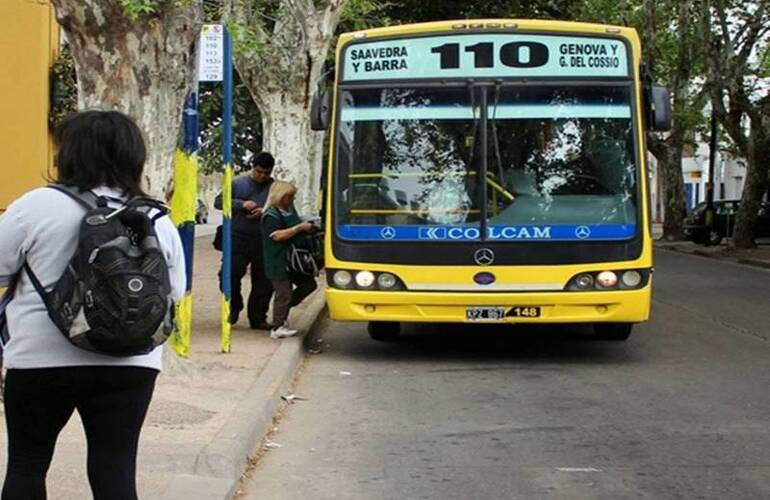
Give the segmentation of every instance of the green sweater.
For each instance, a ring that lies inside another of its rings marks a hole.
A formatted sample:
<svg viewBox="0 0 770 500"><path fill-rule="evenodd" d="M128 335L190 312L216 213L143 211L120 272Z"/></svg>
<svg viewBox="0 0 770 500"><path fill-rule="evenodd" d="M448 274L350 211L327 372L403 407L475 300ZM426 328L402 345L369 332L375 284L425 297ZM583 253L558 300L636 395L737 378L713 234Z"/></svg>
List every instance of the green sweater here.
<svg viewBox="0 0 770 500"><path fill-rule="evenodd" d="M291 207L288 215L281 213L277 207L272 206L265 210L261 221L262 229L263 257L265 273L267 278L273 280L285 280L290 278L286 268L287 251L290 244L300 244L304 239L304 235L299 234L288 240L280 241L275 241L269 236L276 231L286 229L299 224L301 220L293 206Z"/></svg>

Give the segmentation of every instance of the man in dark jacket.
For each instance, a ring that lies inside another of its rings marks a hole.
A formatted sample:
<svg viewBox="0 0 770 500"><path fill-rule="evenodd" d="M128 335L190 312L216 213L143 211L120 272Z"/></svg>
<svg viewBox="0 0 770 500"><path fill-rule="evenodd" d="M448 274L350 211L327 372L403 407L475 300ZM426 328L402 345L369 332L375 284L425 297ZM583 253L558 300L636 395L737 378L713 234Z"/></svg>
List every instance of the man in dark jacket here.
<svg viewBox="0 0 770 500"><path fill-rule="evenodd" d="M255 156L251 162L251 170L249 174L240 176L234 179L232 185L232 293L230 323L235 324L244 305L241 293L241 281L250 265L251 283L252 287L248 302L248 317L251 328L268 330L273 327L265 319L273 291L271 281L266 278L264 269L260 221L269 190L273 180L271 176L275 161L272 155L266 152L261 152ZM218 209L222 210L222 193L216 197L214 205Z"/></svg>

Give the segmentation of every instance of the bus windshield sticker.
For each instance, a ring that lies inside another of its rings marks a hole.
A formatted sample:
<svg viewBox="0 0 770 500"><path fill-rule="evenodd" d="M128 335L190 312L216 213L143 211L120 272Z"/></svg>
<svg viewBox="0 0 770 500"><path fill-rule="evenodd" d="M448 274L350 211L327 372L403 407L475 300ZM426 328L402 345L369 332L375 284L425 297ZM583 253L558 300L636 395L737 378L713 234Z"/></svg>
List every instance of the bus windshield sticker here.
<svg viewBox="0 0 770 500"><path fill-rule="evenodd" d="M522 225L510 226L490 225L487 229L487 241L537 240L546 241L614 240L623 240L632 238L636 232L636 224L592 224L590 225ZM418 226L350 225L339 225L338 234L342 239L357 240L433 241L476 241L480 239L481 232L478 226Z"/></svg>
<svg viewBox="0 0 770 500"><path fill-rule="evenodd" d="M352 44L344 50L343 81L388 80L443 78L552 77L629 77L627 48L624 43L617 39L565 36L491 33L424 37Z"/></svg>

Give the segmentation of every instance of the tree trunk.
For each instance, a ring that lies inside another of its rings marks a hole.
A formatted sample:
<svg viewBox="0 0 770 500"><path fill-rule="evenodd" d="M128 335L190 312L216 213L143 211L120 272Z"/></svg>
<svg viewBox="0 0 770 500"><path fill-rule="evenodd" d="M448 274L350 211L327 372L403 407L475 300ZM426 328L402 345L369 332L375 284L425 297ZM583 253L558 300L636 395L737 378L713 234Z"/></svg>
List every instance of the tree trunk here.
<svg viewBox="0 0 770 500"><path fill-rule="evenodd" d="M174 153L177 143L183 103L195 77L195 45L201 24L201 14L198 2L169 2L158 8L157 12L144 15L135 20L128 20L118 0L51 0L56 10L57 18L71 46L78 77L79 107L112 109L124 112L134 118L144 133L147 144L148 156L144 172L144 187L152 196L163 197L172 175Z"/></svg>
<svg viewBox="0 0 770 500"><path fill-rule="evenodd" d="M763 197L768 189L768 175L770 171L770 163L766 160L770 155L770 139L767 135L761 123L752 123L752 127L747 158L747 176L743 191L741 204L736 217L735 229L732 241L733 246L737 248L755 248L754 238L760 205Z"/></svg>
<svg viewBox="0 0 770 500"><path fill-rule="evenodd" d="M309 127L310 107L323 64L328 54L340 16L348 0L280 0L274 25L268 33L259 5L251 0L226 0L226 17L234 38L236 66L240 75L250 92L262 115L263 149L272 153L276 158L276 178L293 181L298 188L297 207L303 213L316 213L322 167L324 133L313 132Z"/></svg>
<svg viewBox="0 0 770 500"><path fill-rule="evenodd" d="M296 99L284 93L261 93L260 96L263 131L263 149L272 153L276 159L275 178L291 182L298 188L296 206L300 213L313 214L318 212L317 204L322 166L324 137L323 133L312 131L310 127L310 116L309 103Z"/></svg>
<svg viewBox="0 0 770 500"><path fill-rule="evenodd" d="M682 170L682 143L677 141L672 141L671 145L667 143L663 154L658 158L659 162L658 174L662 177L664 213L663 234L663 239L669 241L681 240L684 238L683 231L683 221L686 215L686 203L684 197L684 186Z"/></svg>

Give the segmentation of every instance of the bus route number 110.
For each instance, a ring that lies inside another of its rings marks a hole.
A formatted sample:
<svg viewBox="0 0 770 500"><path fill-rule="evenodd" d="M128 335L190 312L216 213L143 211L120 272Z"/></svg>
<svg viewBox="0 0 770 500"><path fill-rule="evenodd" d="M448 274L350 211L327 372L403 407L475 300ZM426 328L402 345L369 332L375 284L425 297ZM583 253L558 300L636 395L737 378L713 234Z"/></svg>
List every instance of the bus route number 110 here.
<svg viewBox="0 0 770 500"><path fill-rule="evenodd" d="M510 42L501 46L499 52L499 62L506 66L517 68L533 68L543 66L549 61L549 51L546 45L536 42ZM483 42L464 47L464 51L474 55L474 68L491 68L495 67L494 44L490 42ZM440 63L441 69L460 69L460 43L449 43L431 48L431 52L440 55Z"/></svg>

